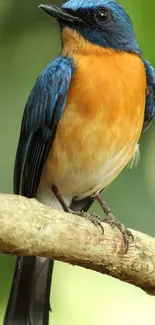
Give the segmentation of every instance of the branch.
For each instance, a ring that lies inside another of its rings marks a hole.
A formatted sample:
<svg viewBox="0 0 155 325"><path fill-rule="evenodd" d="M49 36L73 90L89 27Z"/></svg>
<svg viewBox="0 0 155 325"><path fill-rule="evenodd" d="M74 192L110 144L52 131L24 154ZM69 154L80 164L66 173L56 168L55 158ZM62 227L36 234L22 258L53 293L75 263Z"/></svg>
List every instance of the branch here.
<svg viewBox="0 0 155 325"><path fill-rule="evenodd" d="M116 229L111 228L108 224L104 223L105 234L101 235L101 229L96 227L87 220L77 216L54 210L38 202L34 199L28 199L20 196L12 195L0 194L0 251L7 254L29 256L33 255L51 258L94 270L101 273L110 275L121 280L135 285L141 288L151 295L155 295L155 239L147 235L132 230L134 237L134 241L131 245L127 254L124 254L124 245L121 233Z"/></svg>

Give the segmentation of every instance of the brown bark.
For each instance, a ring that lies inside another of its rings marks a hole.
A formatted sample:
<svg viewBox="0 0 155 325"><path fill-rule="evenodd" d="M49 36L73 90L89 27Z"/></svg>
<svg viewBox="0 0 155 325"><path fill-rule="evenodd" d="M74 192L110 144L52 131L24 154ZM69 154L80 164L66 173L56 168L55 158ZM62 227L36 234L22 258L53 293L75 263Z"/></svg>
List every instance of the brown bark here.
<svg viewBox="0 0 155 325"><path fill-rule="evenodd" d="M95 226L89 221L80 217L62 212L57 211L41 204L34 199L29 199L15 195L0 194L0 251L7 254L27 256L35 255L45 257L52 258L91 269L104 274L108 274L123 281L133 284L141 288L150 294L155 295L155 239L145 234L132 230L134 237L134 241L130 246L128 253L124 254L125 249L121 233L116 229L111 228L107 223L103 224L105 232L103 236L100 228Z"/></svg>

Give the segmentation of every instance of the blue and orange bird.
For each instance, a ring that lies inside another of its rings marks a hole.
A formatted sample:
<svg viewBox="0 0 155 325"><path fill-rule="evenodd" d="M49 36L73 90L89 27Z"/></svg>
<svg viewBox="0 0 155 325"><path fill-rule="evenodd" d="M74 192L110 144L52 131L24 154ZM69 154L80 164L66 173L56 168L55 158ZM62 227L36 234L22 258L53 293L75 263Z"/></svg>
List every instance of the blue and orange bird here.
<svg viewBox="0 0 155 325"><path fill-rule="evenodd" d="M26 104L22 121L21 129L15 164L14 177L14 192L29 198L35 197L41 202L49 206L67 211L74 210L87 211L89 207L95 198L100 202L106 214L105 221L114 224L119 228L123 235L126 247L128 248L130 233L115 219L110 210L100 196L100 192L109 185L136 154L138 150L138 142L141 134L150 124L155 113L155 79L154 70L148 61L144 60L134 34L132 24L128 15L121 5L112 0L69 0L61 8L51 5L40 5L45 12L57 19L60 24L62 41L62 50L60 55L50 62L37 79ZM53 261L44 258L34 257L18 257L12 288L4 321L4 325L48 325L50 287L53 265ZM90 219L101 226L99 219L93 215Z"/></svg>

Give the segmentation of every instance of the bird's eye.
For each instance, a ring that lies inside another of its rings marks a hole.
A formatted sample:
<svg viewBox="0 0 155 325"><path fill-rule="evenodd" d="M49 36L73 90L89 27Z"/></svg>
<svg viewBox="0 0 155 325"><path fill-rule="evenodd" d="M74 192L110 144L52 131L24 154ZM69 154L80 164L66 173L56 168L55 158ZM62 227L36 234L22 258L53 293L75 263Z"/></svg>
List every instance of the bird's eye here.
<svg viewBox="0 0 155 325"><path fill-rule="evenodd" d="M97 9L94 16L95 16L95 21L96 19L97 23L103 24L108 22L110 19L110 14L108 10L104 8L100 8L98 9Z"/></svg>

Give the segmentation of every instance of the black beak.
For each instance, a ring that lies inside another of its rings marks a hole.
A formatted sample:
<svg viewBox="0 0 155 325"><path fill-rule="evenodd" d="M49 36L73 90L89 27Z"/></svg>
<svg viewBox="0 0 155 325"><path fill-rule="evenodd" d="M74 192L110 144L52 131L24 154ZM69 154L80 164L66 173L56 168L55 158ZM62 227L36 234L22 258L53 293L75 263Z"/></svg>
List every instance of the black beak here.
<svg viewBox="0 0 155 325"><path fill-rule="evenodd" d="M53 5L46 5L42 4L38 7L40 8L46 12L46 13L55 18L58 20L63 21L74 23L78 23L83 21L78 17L71 14L67 12L68 11L62 8L58 8L57 6Z"/></svg>

